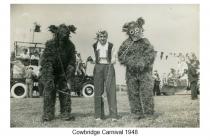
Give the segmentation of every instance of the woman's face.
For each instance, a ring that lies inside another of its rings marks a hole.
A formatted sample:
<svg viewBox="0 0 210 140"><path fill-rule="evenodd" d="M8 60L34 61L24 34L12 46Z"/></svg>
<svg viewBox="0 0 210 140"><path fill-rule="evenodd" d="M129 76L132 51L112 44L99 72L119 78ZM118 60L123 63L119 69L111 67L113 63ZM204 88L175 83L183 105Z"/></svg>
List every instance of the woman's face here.
<svg viewBox="0 0 210 140"><path fill-rule="evenodd" d="M100 34L98 38L99 42L103 45L105 45L107 41L107 37L108 39L107 34Z"/></svg>

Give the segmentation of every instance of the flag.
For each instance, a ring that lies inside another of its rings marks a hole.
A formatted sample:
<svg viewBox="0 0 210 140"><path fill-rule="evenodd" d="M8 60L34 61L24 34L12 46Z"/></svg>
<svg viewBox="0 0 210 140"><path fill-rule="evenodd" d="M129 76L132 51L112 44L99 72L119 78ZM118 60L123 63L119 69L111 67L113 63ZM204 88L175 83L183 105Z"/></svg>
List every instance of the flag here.
<svg viewBox="0 0 210 140"><path fill-rule="evenodd" d="M165 59L166 57L166 61L168 59L168 55L166 55Z"/></svg>
<svg viewBox="0 0 210 140"><path fill-rule="evenodd" d="M34 32L41 32L41 28L40 30L41 26L39 24L35 23L34 22L35 25Z"/></svg>
<svg viewBox="0 0 210 140"><path fill-rule="evenodd" d="M161 52L160 59L161 57L161 61L162 60L164 52Z"/></svg>

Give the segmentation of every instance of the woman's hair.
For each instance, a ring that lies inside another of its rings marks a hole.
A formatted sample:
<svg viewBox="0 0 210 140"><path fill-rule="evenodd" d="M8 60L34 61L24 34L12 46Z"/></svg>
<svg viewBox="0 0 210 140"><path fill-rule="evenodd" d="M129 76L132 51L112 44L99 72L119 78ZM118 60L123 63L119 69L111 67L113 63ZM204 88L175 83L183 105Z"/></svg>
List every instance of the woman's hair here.
<svg viewBox="0 0 210 140"><path fill-rule="evenodd" d="M98 31L96 34L96 38L97 40L102 33L102 35L106 35L107 38L108 36L108 32L105 30L101 31Z"/></svg>

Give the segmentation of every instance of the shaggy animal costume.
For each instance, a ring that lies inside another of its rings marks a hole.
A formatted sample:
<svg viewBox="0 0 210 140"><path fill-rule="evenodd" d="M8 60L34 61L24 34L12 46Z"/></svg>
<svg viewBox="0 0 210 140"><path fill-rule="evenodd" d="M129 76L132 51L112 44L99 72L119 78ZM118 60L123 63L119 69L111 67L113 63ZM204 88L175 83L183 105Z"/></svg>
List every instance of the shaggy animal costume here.
<svg viewBox="0 0 210 140"><path fill-rule="evenodd" d="M131 113L132 113L138 116L138 119L147 115L153 114L154 110L153 89L153 83L152 72L153 64L155 57L155 52L152 45L150 43L148 39L142 37L143 30L142 25L144 24L144 20L140 17L136 22L134 21L128 23L123 26L123 31L127 32L129 36L129 38L124 41L120 47L118 54L118 58L121 64L125 65L126 67L126 81L128 89L128 94L131 111Z"/></svg>
<svg viewBox="0 0 210 140"><path fill-rule="evenodd" d="M61 25L57 27L53 25L50 26L49 29L53 34L54 36L52 40L47 41L45 50L44 51L41 57L40 62L41 67L40 74L40 80L39 80L42 91L44 100L43 109L43 121L49 121L53 119L54 118L56 98L56 93L59 89L59 91L63 91L68 93L70 88L70 84L73 79L75 71L76 58L75 55L75 47L74 45L69 39L70 32L74 32L76 29L73 25L69 26L67 26L63 24L61 24ZM71 110L71 97L68 95L61 92L59 92L60 108L61 118L66 120L70 119L74 118L70 116Z"/></svg>

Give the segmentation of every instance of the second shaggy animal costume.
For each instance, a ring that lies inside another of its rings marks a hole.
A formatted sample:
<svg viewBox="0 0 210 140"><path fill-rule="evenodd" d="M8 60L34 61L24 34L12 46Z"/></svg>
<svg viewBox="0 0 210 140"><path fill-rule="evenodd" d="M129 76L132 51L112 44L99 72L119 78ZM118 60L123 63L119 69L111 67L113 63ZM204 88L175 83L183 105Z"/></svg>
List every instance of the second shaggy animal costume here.
<svg viewBox="0 0 210 140"><path fill-rule="evenodd" d="M123 26L123 31L127 32L129 36L129 38L124 41L120 47L118 54L119 62L125 66L126 66L126 81L128 89L128 94L131 112L132 113L137 116L137 120L145 116L146 115L150 115L154 113L153 87L153 82L152 73L153 63L155 59L156 54L152 46L147 38L142 38L143 30L142 25L144 24L144 20L140 17L137 21L133 21L128 23Z"/></svg>

